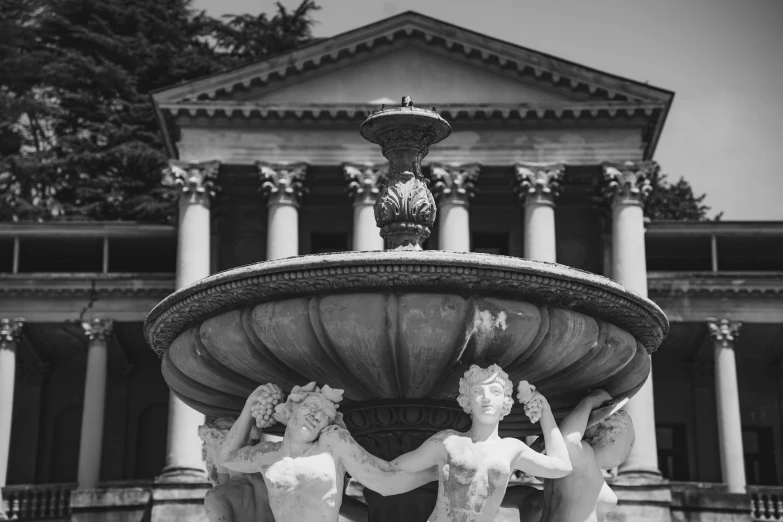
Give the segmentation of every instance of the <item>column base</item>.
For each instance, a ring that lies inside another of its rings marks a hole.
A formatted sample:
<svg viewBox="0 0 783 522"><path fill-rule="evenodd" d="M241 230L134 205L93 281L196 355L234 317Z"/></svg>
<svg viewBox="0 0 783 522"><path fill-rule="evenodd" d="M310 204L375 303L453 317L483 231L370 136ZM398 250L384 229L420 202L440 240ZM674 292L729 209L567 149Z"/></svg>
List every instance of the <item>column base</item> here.
<svg viewBox="0 0 783 522"><path fill-rule="evenodd" d="M204 484L209 483L206 473L203 469L179 467L170 467L163 470L154 480L154 484Z"/></svg>

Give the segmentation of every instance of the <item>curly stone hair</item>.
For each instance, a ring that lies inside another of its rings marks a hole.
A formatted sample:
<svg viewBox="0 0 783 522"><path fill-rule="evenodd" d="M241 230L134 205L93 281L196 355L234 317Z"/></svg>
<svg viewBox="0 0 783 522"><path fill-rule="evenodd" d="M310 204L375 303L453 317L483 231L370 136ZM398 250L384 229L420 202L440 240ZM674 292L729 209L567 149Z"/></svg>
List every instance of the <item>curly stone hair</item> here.
<svg viewBox="0 0 783 522"><path fill-rule="evenodd" d="M487 384L496 382L502 385L505 393L504 404L501 418L509 414L514 402L512 397L513 393L513 384L506 373L496 364L492 364L488 368L484 369L474 364L465 372L464 377L459 380L459 394L457 398L458 403L466 413L471 413L469 391L471 386L478 382Z"/></svg>
<svg viewBox="0 0 783 522"><path fill-rule="evenodd" d="M329 424L334 424L342 428L347 429L341 413L336 410L340 407L338 403L342 400L343 390L333 389L326 385L321 388L317 387L314 381L304 386L294 386L285 403L280 403L275 407L274 418L283 425L287 424L295 409L309 397L315 397L319 402L332 420Z"/></svg>
<svg viewBox="0 0 783 522"><path fill-rule="evenodd" d="M625 410L620 410L585 431L583 440L595 448L607 445L616 441L619 436L627 427L630 421L630 417Z"/></svg>

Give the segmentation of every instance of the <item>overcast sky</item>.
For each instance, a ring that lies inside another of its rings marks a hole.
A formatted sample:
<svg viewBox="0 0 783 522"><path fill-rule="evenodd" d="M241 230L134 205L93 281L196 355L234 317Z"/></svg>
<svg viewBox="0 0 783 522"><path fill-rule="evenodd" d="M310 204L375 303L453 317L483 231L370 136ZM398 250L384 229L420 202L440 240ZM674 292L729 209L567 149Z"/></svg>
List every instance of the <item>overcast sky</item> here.
<svg viewBox="0 0 783 522"><path fill-rule="evenodd" d="M723 211L725 220L783 220L783 11L783 0L341 0L316 0L323 8L316 13L315 37L328 37L411 9L487 35L675 92L675 99L654 157L673 180L684 176L699 194L707 192L706 202L714 212ZM273 0L195 0L194 7L207 10L210 15L275 12ZM300 1L283 0L282 4L293 9Z"/></svg>

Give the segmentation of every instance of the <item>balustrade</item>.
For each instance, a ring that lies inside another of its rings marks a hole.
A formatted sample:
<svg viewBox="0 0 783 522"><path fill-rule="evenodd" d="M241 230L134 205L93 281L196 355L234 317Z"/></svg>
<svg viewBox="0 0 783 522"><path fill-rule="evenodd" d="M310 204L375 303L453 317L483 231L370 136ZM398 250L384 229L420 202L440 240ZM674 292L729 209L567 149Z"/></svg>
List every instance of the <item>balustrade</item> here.
<svg viewBox="0 0 783 522"><path fill-rule="evenodd" d="M61 483L57 484L9 486L2 488L2 499L5 506L6 514L9 520L39 520L43 519L50 520L68 520L70 516L70 499L71 491L77 487L75 483Z"/></svg>
<svg viewBox="0 0 783 522"><path fill-rule="evenodd" d="M783 521L783 488L779 487L770 487L748 486L748 493L750 494L751 516L754 521Z"/></svg>

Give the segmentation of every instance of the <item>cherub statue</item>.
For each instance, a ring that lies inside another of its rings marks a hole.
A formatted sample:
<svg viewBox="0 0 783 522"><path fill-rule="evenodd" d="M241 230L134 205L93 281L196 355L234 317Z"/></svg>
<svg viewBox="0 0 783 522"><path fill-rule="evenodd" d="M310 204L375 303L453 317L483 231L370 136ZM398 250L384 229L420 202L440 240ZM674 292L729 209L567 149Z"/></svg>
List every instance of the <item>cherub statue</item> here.
<svg viewBox="0 0 783 522"><path fill-rule="evenodd" d="M439 489L435 510L429 518L429 522L488 522L494 519L502 502L510 476L516 469L532 475L549 478L561 478L572 471L565 442L558 428L548 403L542 395L524 381L520 383L518 396L525 406L525 411L533 422L540 421L548 455L537 453L520 440L513 438L501 438L498 433L498 422L511 411L513 386L507 374L498 366L494 364L485 369L473 364L460 381L458 402L472 418L472 427L465 433L448 430L437 433L416 450L401 456L390 463L392 469L419 473L436 466L438 471Z"/></svg>
<svg viewBox="0 0 783 522"><path fill-rule="evenodd" d="M632 449L635 437L633 425L628 414L621 408L626 401L615 404L608 393L601 389L590 392L562 421L560 426L574 471L567 476L553 480L544 480L544 507L540 522L602 522L617 505L617 498L606 482L602 470L611 469L624 462ZM597 423L588 428L590 417Z"/></svg>
<svg viewBox="0 0 783 522"><path fill-rule="evenodd" d="M285 403L276 404L273 418L287 426L281 442L262 442L248 447L248 436L254 422L253 413L256 413L257 425L262 429L271 425L273 421L258 405L269 406L270 398L282 396L280 389L272 384L261 385L249 397L241 413L221 445L220 464L231 470L244 473L262 473L268 489L270 505L276 522L337 522L342 501L344 480L346 472L366 486L383 495L400 494L434 480L434 469L420 472L392 471L388 463L369 454L347 435L341 416L337 410L343 391L326 386L319 388L313 382L305 386L295 386Z"/></svg>
<svg viewBox="0 0 783 522"><path fill-rule="evenodd" d="M218 461L220 446L234 423L235 419L231 417L221 417L199 427L198 433L202 441L202 449L208 472L208 477L213 487L207 493L205 500L205 511L210 522L275 522L269 503L267 488L260 474L256 473L249 474L232 471L221 466Z"/></svg>

